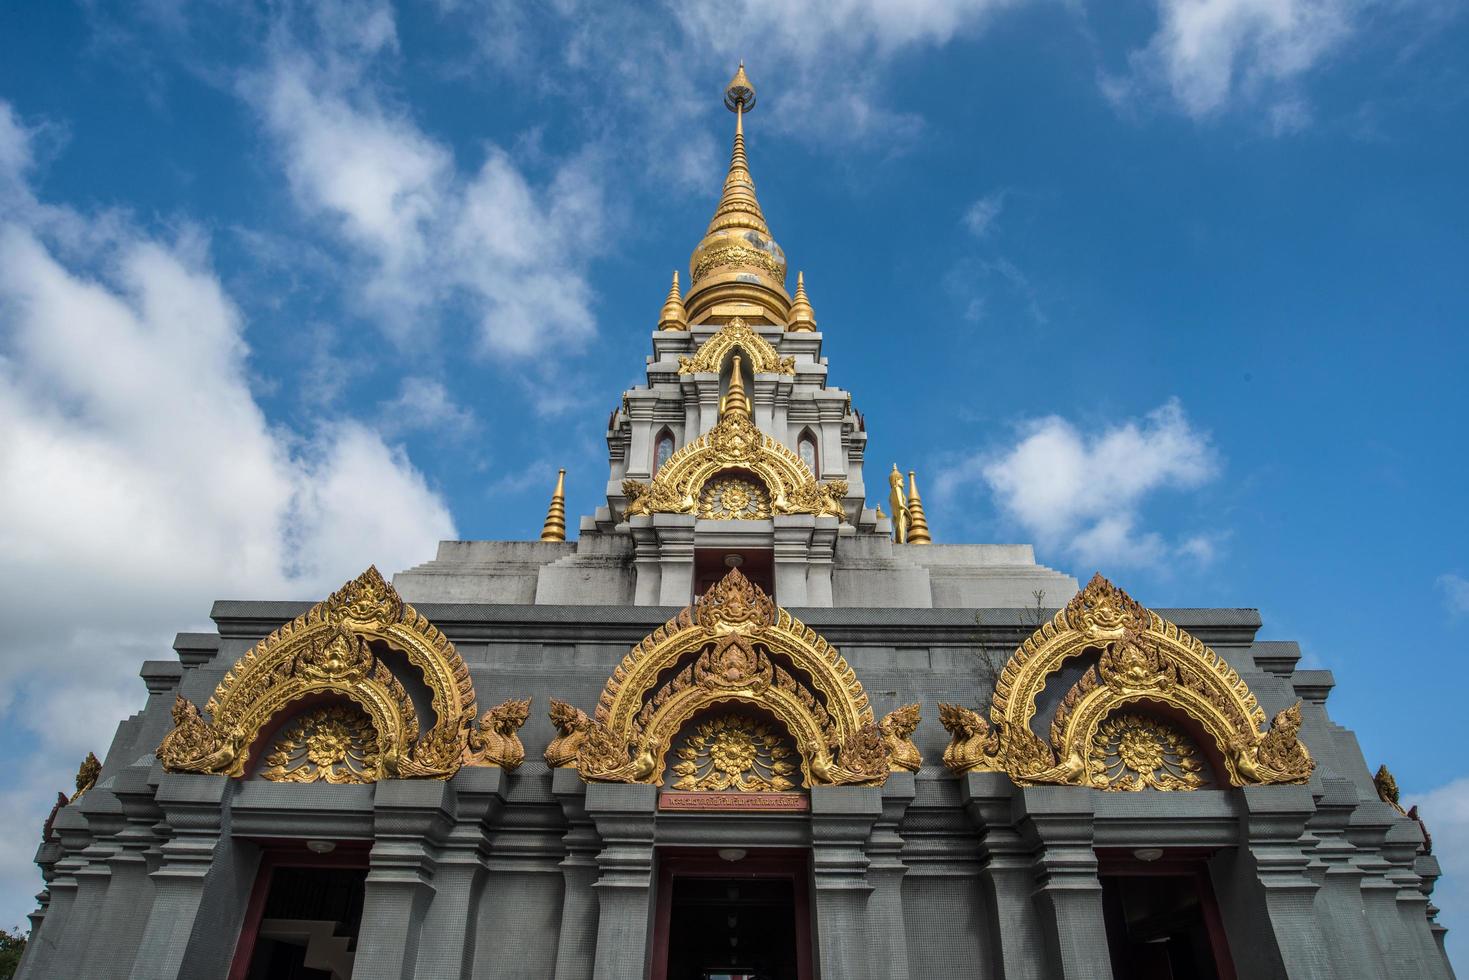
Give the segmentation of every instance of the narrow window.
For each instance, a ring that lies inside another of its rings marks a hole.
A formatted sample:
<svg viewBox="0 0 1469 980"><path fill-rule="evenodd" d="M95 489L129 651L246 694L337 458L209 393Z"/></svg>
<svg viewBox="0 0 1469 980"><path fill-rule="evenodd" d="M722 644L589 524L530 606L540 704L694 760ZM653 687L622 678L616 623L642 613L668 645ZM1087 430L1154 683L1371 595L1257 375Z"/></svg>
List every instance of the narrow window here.
<svg viewBox="0 0 1469 980"><path fill-rule="evenodd" d="M816 477L820 477L818 461L816 440L809 430L804 430L798 442L798 449L799 455L802 460Z"/></svg>
<svg viewBox="0 0 1469 980"><path fill-rule="evenodd" d="M655 445L654 463L653 470L654 475L664 465L674 452L674 439L672 433L665 429L660 432Z"/></svg>

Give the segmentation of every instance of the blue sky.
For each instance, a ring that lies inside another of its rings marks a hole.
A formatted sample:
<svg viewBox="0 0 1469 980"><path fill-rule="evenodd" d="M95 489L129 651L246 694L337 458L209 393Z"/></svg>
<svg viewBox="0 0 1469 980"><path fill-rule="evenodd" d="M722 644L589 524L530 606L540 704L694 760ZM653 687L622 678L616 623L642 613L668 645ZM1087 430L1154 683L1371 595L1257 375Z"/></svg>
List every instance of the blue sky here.
<svg viewBox="0 0 1469 980"><path fill-rule="evenodd" d="M1469 930L1469 858L1469 766L1460 750L1469 615L1469 517L1462 506L1469 326L1469 40L1462 5L1444 0L960 0L906 5L850 0L811 10L760 0L722 5L340 0L311 4L160 0L119 4L17 0L0 8L0 409L10 444L0 476L0 560L11 639L0 652L0 746L15 763L0 778L6 824L36 828L55 792L143 696L137 662L166 656L173 631L204 625L214 596L317 598L370 562L395 570L431 557L436 539L534 536L558 465L568 468L569 511L590 513L606 480L605 417L640 372L672 268L684 269L717 198L732 124L719 92L742 57L760 94L748 127L751 164L773 233L808 284L833 374L868 420L870 489L894 461L919 472L936 540L1036 542L1039 560L1084 578L1099 567L1148 605L1258 606L1269 638L1301 640L1308 665L1334 670L1333 717L1358 732L1371 766L1387 761L1439 840L1445 922ZM28 831L0 850L0 915L19 921L36 887Z"/></svg>

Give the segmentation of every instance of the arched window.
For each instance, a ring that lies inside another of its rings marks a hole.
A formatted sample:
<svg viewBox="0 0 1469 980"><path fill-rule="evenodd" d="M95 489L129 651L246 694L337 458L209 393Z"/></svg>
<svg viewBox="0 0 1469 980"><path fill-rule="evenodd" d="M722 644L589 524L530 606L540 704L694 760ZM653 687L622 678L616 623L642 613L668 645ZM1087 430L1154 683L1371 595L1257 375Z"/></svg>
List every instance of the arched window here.
<svg viewBox="0 0 1469 980"><path fill-rule="evenodd" d="M809 429L803 431L798 441L798 455L816 477L820 477L816 439Z"/></svg>
<svg viewBox="0 0 1469 980"><path fill-rule="evenodd" d="M674 451L674 438L671 432L666 428L660 431L655 443L653 473L655 474L671 456Z"/></svg>

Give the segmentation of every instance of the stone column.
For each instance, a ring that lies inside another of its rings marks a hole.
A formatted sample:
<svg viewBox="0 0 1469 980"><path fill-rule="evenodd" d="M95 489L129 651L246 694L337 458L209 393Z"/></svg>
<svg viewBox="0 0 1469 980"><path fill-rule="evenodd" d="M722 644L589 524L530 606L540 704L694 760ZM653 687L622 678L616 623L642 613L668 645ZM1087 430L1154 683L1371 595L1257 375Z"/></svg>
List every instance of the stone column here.
<svg viewBox="0 0 1469 980"><path fill-rule="evenodd" d="M695 515L659 513L652 516L652 525L657 535L660 582L658 604L683 607L690 603L693 585Z"/></svg>
<svg viewBox="0 0 1469 980"><path fill-rule="evenodd" d="M353 975L354 980L404 980L411 975L427 910L435 891L435 845L443 841L452 825L452 793L446 781L426 779L387 779L374 784L374 843L372 848Z"/></svg>
<svg viewBox="0 0 1469 980"><path fill-rule="evenodd" d="M908 980L909 972L905 922L903 913L902 886L907 867L902 860L904 841L897 828L916 793L914 773L906 771L891 773L881 792L882 812L874 826L866 848L869 861L867 877L873 889L868 906L868 929L872 976L897 980Z"/></svg>
<svg viewBox="0 0 1469 980"><path fill-rule="evenodd" d="M71 914L78 890L77 871L84 866L86 860L82 855L92 839L88 824L77 808L68 806L57 813L52 832L57 839L55 846L60 853L55 860L49 882L50 897L42 929L32 935L25 954L24 967L19 973L22 978L39 980L56 976L55 969L69 944L78 940L71 935Z"/></svg>
<svg viewBox="0 0 1469 980"><path fill-rule="evenodd" d="M1238 974L1242 977L1326 978L1332 976L1323 936L1313 908L1318 888L1307 873L1310 859L1300 841L1315 807L1309 788L1302 786L1262 786L1237 789L1243 801L1242 840L1239 852L1222 852L1209 862Z"/></svg>
<svg viewBox="0 0 1469 980"><path fill-rule="evenodd" d="M1428 922L1428 898L1422 889L1422 882L1414 867L1423 839L1417 823L1402 818L1393 821L1385 836L1382 849L1383 858L1391 865L1386 878L1397 887L1395 898L1406 955L1391 964L1394 970L1403 974L1434 978L1443 977L1442 962Z"/></svg>
<svg viewBox="0 0 1469 980"><path fill-rule="evenodd" d="M815 517L811 515L778 515L773 518L774 536L773 560L776 598L785 607L799 607L809 605L807 583L808 560Z"/></svg>
<svg viewBox="0 0 1469 980"><path fill-rule="evenodd" d="M444 978L468 977L474 962L478 900L485 879L484 849L490 827L497 821L504 804L504 771L497 767L464 767L448 782L454 819L436 856L432 882L433 894L422 926L414 976Z"/></svg>
<svg viewBox="0 0 1469 980"><path fill-rule="evenodd" d="M105 924L105 913L112 876L111 861L121 850L114 836L127 823L116 799L110 792L94 787L78 805L91 833L91 841L79 855L80 862L72 873L77 886L68 919L72 925L67 929L68 935L56 950L49 968L57 976L85 976L84 963L98 957L93 943L98 927Z"/></svg>
<svg viewBox="0 0 1469 980"><path fill-rule="evenodd" d="M116 847L109 861L111 880L104 907L92 936L81 973L85 976L101 976L129 971L146 923L155 888L149 876L149 854L160 842L153 829L163 814L154 801L152 787L148 784L149 766L136 764L118 773L112 780L112 788L126 823L116 835Z"/></svg>
<svg viewBox="0 0 1469 980"><path fill-rule="evenodd" d="M846 787L816 786L811 791L812 855L818 973L821 977L845 980L881 979L873 970L866 943L856 939L867 934L867 906L873 890L867 879L868 860L865 845L884 809L881 790L874 787Z"/></svg>
<svg viewBox="0 0 1469 980"><path fill-rule="evenodd" d="M969 817L982 836L979 849L983 867L980 881L989 899L992 918L987 929L988 940L995 945L994 962L1004 980L1045 980L1047 973L1044 958L1035 953L1044 947L1045 940L1032 895L1034 890L1033 847L1014 826L1012 810L1016 787L1004 773L970 772L962 776L961 793Z"/></svg>
<svg viewBox="0 0 1469 980"><path fill-rule="evenodd" d="M590 980L593 974L597 941L598 903L595 888L599 870L596 858L602 845L585 805L587 786L575 768L562 767L552 771L552 792L560 804L568 826L563 842L565 856L560 865L563 875L563 901L555 964L554 980Z"/></svg>
<svg viewBox="0 0 1469 980"><path fill-rule="evenodd" d="M816 518L808 558L806 578L808 606L829 608L833 605L832 575L836 542L840 529L840 521L834 517L824 516Z"/></svg>
<svg viewBox="0 0 1469 980"><path fill-rule="evenodd" d="M660 544L650 516L635 516L628 520L634 543L635 605L644 606L659 605L661 593L661 567L659 563Z"/></svg>
<svg viewBox="0 0 1469 980"><path fill-rule="evenodd" d="M1315 839L1307 872L1319 887L1315 903L1334 977L1343 979L1355 977L1385 977L1390 973L1370 929L1362 928L1362 884L1364 873L1357 859L1357 848L1346 838L1344 831L1359 801L1355 784L1348 780L1322 779L1323 792L1308 828Z"/></svg>
<svg viewBox="0 0 1469 980"><path fill-rule="evenodd" d="M654 836L658 788L652 784L588 784L584 804L603 845L596 859L599 875L595 885L599 908L593 976L597 980L634 980L647 976L649 943L653 905Z"/></svg>
<svg viewBox="0 0 1469 980"><path fill-rule="evenodd" d="M233 876L214 866L223 860L221 843L228 830L228 800L232 789L229 777L191 774L164 774L159 781L156 800L173 835L161 848L161 865L150 875L154 883L154 900L130 975L131 980L173 980L186 975L186 961L190 952L190 941L209 887L220 888L234 885ZM209 945L227 947L225 963L237 937L223 922L212 922Z"/></svg>
<svg viewBox="0 0 1469 980"><path fill-rule="evenodd" d="M1019 831L1035 848L1032 864L1035 883L1035 896L1051 969L1048 975L1067 980L1112 980L1100 885L1094 846L1094 792L1073 787L1046 786L1019 788L1014 802Z"/></svg>

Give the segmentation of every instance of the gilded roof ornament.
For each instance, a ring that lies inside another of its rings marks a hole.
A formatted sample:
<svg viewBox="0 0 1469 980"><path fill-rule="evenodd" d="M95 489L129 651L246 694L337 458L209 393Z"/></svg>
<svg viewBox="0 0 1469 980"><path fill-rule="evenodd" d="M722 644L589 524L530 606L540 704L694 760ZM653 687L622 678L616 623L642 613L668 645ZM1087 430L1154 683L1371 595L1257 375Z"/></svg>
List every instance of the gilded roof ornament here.
<svg viewBox="0 0 1469 980"><path fill-rule="evenodd" d="M547 763L565 765L573 759L584 780L662 784L671 743L688 722L717 707L744 703L776 719L792 738L800 758L803 785L881 785L894 765L904 769L921 762L909 738L919 719L916 704L889 714L879 728L863 687L839 652L774 601L735 568L695 603L633 647L611 674L592 718L562 702L553 701L553 719L559 731L554 758L548 749Z"/></svg>
<svg viewBox="0 0 1469 980"><path fill-rule="evenodd" d="M725 90L725 105L736 114L736 128L730 162L722 194L705 235L690 257L690 288L685 300L689 321L697 324L719 313L715 306L723 303L755 304L772 324L785 325L789 317L790 299L784 288L787 267L784 253L772 238L757 198L747 159L743 129L743 116L755 106L755 91L742 65Z"/></svg>
<svg viewBox="0 0 1469 980"><path fill-rule="evenodd" d="M788 332L815 332L817 328L814 312L805 289L803 272L798 271L797 289L791 305L787 328Z"/></svg>
<svg viewBox="0 0 1469 980"><path fill-rule="evenodd" d="M258 643L229 669L202 711L180 694L173 707L173 726L156 751L167 771L245 775L252 762L271 752L279 758L262 774L266 778L371 780L384 777L449 779L464 764L514 767L525 754L510 747L504 718L492 710L475 729L476 699L468 669L451 642L372 568ZM301 716L299 703L323 701L352 706L367 716L372 736L359 736L350 719L325 715L299 727L303 747L262 745L262 738L283 715ZM380 647L400 653L422 676L431 696L432 724L422 735L414 702L378 653ZM316 737L318 760L303 768L299 756ZM348 778L342 765L346 753L357 759Z"/></svg>
<svg viewBox="0 0 1469 980"><path fill-rule="evenodd" d="M888 478L890 485L890 494L889 499L894 542L900 544L907 543L909 525L910 521L906 497L904 492L902 475L895 462Z"/></svg>
<svg viewBox="0 0 1469 980"><path fill-rule="evenodd" d="M689 327L686 309L683 302L679 285L679 272L675 269L672 274L672 283L660 315L658 330L663 331L668 330L687 331Z"/></svg>
<svg viewBox="0 0 1469 980"><path fill-rule="evenodd" d="M953 737L944 762L955 771L975 769L1007 772L1018 784L1073 784L1105 789L1192 789L1207 784L1191 739L1166 716L1152 716L1159 708L1173 718L1186 717L1202 731L1228 785L1299 783L1308 780L1315 765L1299 736L1302 719L1300 702L1277 713L1268 728L1255 696L1237 672L1202 642L1145 608L1099 574L1061 610L1021 645L1007 662L995 686L987 721L971 709L941 704L940 719ZM1079 657L1093 661L1059 701L1050 723L1048 741L1031 729L1040 693L1060 670ZM1151 759L1157 763L1143 772L1136 764Z"/></svg>
<svg viewBox="0 0 1469 980"><path fill-rule="evenodd" d="M564 486L565 480L565 468L559 470L553 494L539 539L544 542L564 542L566 538L566 519Z"/></svg>
<svg viewBox="0 0 1469 980"><path fill-rule="evenodd" d="M713 373L719 374L726 359L734 350L739 350L747 357L753 373L795 375L794 356L781 357L775 347L739 317L734 317L724 325L691 356L680 356L679 374Z"/></svg>
<svg viewBox="0 0 1469 980"><path fill-rule="evenodd" d="M659 467L651 483L624 479L622 489L628 500L623 519L657 513L698 514L705 486L728 470L736 470L764 485L771 515L808 514L846 519L842 501L849 486L843 480L820 483L799 456L758 429L751 415L751 407L744 389L738 356L729 388L721 403L721 414L713 429L678 450ZM763 499L759 511L766 510Z"/></svg>
<svg viewBox="0 0 1469 980"><path fill-rule="evenodd" d="M75 791L68 802L75 802L96 784L101 772L101 763L93 752L89 752L80 765L75 782Z"/></svg>
<svg viewBox="0 0 1469 980"><path fill-rule="evenodd" d="M916 482L915 471L908 471L909 491L907 504L909 525L907 535L907 543L917 545L926 545L931 544L931 537Z"/></svg>

